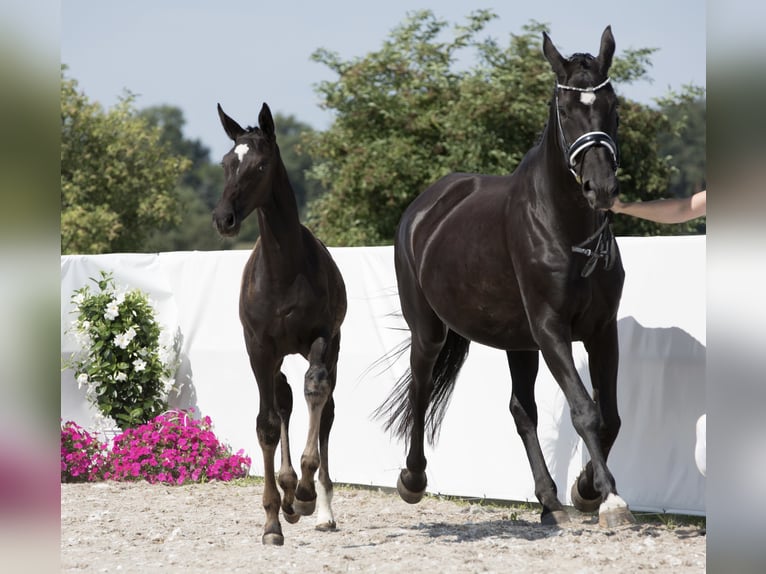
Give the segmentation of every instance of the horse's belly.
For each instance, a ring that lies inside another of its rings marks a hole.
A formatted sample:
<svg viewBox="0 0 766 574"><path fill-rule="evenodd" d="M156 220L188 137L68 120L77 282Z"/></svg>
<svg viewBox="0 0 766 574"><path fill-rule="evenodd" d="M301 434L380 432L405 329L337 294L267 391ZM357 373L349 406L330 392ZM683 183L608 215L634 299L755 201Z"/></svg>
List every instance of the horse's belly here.
<svg viewBox="0 0 766 574"><path fill-rule="evenodd" d="M472 277L469 284L456 281L436 281L423 283L422 287L430 306L448 327L464 337L482 344L503 349L532 349L536 347L518 289L515 276L503 274L488 280L477 274L468 274L463 277ZM441 277L456 277L450 273Z"/></svg>

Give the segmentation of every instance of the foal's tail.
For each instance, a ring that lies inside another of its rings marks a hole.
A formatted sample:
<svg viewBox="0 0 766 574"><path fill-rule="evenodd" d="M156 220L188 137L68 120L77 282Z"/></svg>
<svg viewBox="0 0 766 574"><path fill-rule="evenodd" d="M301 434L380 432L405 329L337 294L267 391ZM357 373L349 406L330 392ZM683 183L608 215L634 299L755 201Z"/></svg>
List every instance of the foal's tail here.
<svg viewBox="0 0 766 574"><path fill-rule="evenodd" d="M430 444L435 444L444 417L451 398L457 376L467 357L470 341L451 330L448 330L446 341L439 354L432 370L433 389L430 396L425 418L426 435ZM375 418L384 420L385 431L392 431L395 436L409 440L414 422L414 415L409 397L412 383L412 374L410 369L399 379L391 395L374 413Z"/></svg>

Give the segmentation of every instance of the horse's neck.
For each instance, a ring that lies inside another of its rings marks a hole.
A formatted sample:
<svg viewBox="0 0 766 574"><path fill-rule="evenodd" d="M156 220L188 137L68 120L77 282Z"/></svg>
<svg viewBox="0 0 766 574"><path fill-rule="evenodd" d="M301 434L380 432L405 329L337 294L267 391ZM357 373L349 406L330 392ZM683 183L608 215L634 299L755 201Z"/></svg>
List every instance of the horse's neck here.
<svg viewBox="0 0 766 574"><path fill-rule="evenodd" d="M573 240L580 241L579 237L584 233L590 234L597 226L600 219L594 211L588 205L580 186L575 180L567 165L566 154L561 144L556 121L554 119L548 123L547 131L540 143L539 151L543 156L540 165L545 166L556 166L552 169L545 168L546 174L540 181L549 182L537 189L536 193L545 195L544 200L550 206L550 213L558 220L560 229L564 229Z"/></svg>
<svg viewBox="0 0 766 574"><path fill-rule="evenodd" d="M260 249L269 267L285 275L294 275L300 267L300 263L304 258L302 236L302 230L299 218L296 200L285 169L280 161L273 183L273 187L269 203L257 209L260 235Z"/></svg>

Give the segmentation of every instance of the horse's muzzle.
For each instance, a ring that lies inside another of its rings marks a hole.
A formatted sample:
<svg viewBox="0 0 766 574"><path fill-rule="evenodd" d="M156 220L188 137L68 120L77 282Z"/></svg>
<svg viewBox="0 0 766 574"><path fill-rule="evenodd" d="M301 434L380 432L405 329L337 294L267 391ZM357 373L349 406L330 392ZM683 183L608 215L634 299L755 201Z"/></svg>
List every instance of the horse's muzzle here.
<svg viewBox="0 0 766 574"><path fill-rule="evenodd" d="M224 209L220 209L217 207L213 212L212 218L214 227L219 234L224 237L230 237L238 235L240 225L232 208Z"/></svg>
<svg viewBox="0 0 766 574"><path fill-rule="evenodd" d="M582 192L590 207L595 210L610 210L618 193L618 189L617 185L611 185L606 188L595 186L592 180L585 180L582 185Z"/></svg>

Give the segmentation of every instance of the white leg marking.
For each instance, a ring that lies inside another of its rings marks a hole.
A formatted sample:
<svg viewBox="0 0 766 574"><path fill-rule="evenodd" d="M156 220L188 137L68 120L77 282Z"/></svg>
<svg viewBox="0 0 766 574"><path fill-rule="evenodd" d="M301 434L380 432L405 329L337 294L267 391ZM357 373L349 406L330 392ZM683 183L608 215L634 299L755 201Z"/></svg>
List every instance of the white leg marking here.
<svg viewBox="0 0 766 574"><path fill-rule="evenodd" d="M331 506L332 499L333 495L333 491L328 492L319 480L315 484L317 495L317 525L332 524L335 522Z"/></svg>
<svg viewBox="0 0 766 574"><path fill-rule="evenodd" d="M620 496L613 494L609 494L606 500L600 505L599 509L599 513L600 513L617 508L627 508L627 504Z"/></svg>
<svg viewBox="0 0 766 574"><path fill-rule="evenodd" d="M695 462L700 473L704 476L706 476L706 414L704 414L698 418L696 425Z"/></svg>

